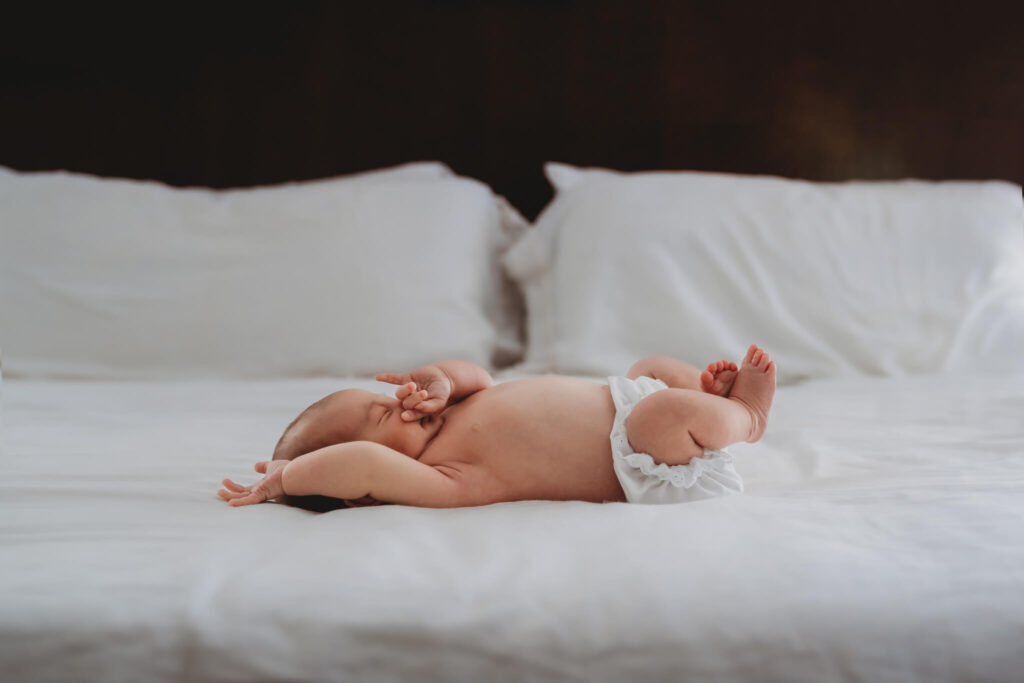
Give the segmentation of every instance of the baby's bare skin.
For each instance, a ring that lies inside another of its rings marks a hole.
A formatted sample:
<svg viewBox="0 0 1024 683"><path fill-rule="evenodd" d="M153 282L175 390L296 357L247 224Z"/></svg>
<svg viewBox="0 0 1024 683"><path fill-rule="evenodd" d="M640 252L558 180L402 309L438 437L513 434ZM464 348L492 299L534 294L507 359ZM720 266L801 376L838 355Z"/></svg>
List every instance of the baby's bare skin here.
<svg viewBox="0 0 1024 683"><path fill-rule="evenodd" d="M436 507L478 505L517 500L625 501L625 496L614 471L609 435L616 412L607 384L554 375L493 384L484 369L461 361L445 361L402 375L379 375L377 379L400 385L394 397L357 390L338 391L308 409L284 434L272 462L257 463L256 470L266 475L260 483L246 487L226 479L219 496L233 505L245 505L290 495L324 495L363 503L381 501ZM633 366L627 377L652 376L670 386L639 401L626 423L629 441L637 451L650 453L656 461L677 466L702 455L704 448L720 448L739 441L757 441L763 434L774 391L775 366L766 352L752 345L740 368L726 360L710 364L703 373L680 361L662 357L644 359Z"/></svg>
<svg viewBox="0 0 1024 683"><path fill-rule="evenodd" d="M444 426L418 459L426 465L449 467L459 473L470 487L478 491L481 499L491 502L534 499L549 500L624 501L625 497L613 470L609 435L615 410L607 385L580 379L551 376L512 381L485 389L448 408L440 417Z"/></svg>

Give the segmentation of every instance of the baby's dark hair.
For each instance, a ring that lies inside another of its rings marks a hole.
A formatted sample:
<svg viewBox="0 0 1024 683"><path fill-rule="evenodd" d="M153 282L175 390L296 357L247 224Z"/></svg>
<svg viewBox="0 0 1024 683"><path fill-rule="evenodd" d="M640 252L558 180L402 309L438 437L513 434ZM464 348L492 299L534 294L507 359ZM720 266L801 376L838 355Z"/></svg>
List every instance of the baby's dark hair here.
<svg viewBox="0 0 1024 683"><path fill-rule="evenodd" d="M307 435L302 428L310 421L315 419L327 406L335 394L330 394L310 405L304 410L287 426L274 449L272 460L291 460L326 446L344 441L338 435L327 430L320 434ZM300 496L285 496L281 498L285 504L317 512L321 512L350 507L341 499L318 495Z"/></svg>
<svg viewBox="0 0 1024 683"><path fill-rule="evenodd" d="M290 460L323 446L307 448L298 434L302 425L324 406L333 395L331 394L317 401L306 408L287 426L275 447L272 459L277 460L285 459Z"/></svg>

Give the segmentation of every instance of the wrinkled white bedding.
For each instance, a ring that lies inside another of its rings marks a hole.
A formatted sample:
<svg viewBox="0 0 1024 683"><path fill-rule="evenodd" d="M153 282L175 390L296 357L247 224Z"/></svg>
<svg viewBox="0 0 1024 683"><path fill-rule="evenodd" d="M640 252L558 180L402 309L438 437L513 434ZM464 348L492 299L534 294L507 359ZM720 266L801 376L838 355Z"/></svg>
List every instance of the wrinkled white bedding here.
<svg viewBox="0 0 1024 683"><path fill-rule="evenodd" d="M250 481L255 460L268 458L276 438L299 409L342 384L336 381L125 383L3 382L4 457L0 479L0 669L8 680L558 680L999 681L1020 680L1024 663L1024 379L925 376L900 379L841 379L780 388L770 429L762 444L732 448L746 494L675 506L526 502L447 511L388 506L315 514L274 504L232 510L214 496L222 476Z"/></svg>

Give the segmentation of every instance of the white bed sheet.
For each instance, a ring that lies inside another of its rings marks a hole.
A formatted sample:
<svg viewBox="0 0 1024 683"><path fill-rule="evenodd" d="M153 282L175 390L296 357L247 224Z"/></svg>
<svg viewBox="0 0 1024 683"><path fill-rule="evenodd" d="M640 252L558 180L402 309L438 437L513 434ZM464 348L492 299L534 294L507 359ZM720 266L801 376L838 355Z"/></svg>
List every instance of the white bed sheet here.
<svg viewBox="0 0 1024 683"><path fill-rule="evenodd" d="M279 433L302 406L341 386L381 386L373 382L329 381L126 383L4 382L4 448L0 493L0 667L6 680L388 680L754 680L1019 681L1024 671L1024 378L930 377L844 379L780 388L770 430L761 445L734 447L746 494L672 507L530 501L448 511L386 506L317 514L273 504L232 510L214 496L221 477L251 480L253 461L267 458Z"/></svg>

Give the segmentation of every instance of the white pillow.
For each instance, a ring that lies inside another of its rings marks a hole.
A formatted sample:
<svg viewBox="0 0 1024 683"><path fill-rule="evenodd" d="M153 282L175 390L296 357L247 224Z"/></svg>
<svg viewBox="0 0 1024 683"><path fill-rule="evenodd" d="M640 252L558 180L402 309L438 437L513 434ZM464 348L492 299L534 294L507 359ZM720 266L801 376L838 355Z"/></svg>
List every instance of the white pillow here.
<svg viewBox="0 0 1024 683"><path fill-rule="evenodd" d="M951 369L1024 369L1024 283L1024 225L1020 187L1004 182L925 182L921 181L816 183L778 178L690 172L623 173L548 163L545 170L557 193L528 235L506 255L505 266L526 292L529 343L524 370L595 374L621 374L640 357L665 353L699 365L718 359L738 359L751 342L765 346L779 362L781 374L788 379L850 374L894 374Z"/></svg>
<svg viewBox="0 0 1024 683"><path fill-rule="evenodd" d="M485 184L455 175L441 163L418 163L394 169L320 181L235 190L177 189L156 182L98 178L74 173L22 173L0 168L0 343L8 376L159 378L178 376L261 377L323 374L348 375L407 369L442 358L464 358L489 367L494 353L514 353L515 330L501 329L501 274L497 262L500 246L510 238L503 231L497 200Z"/></svg>

